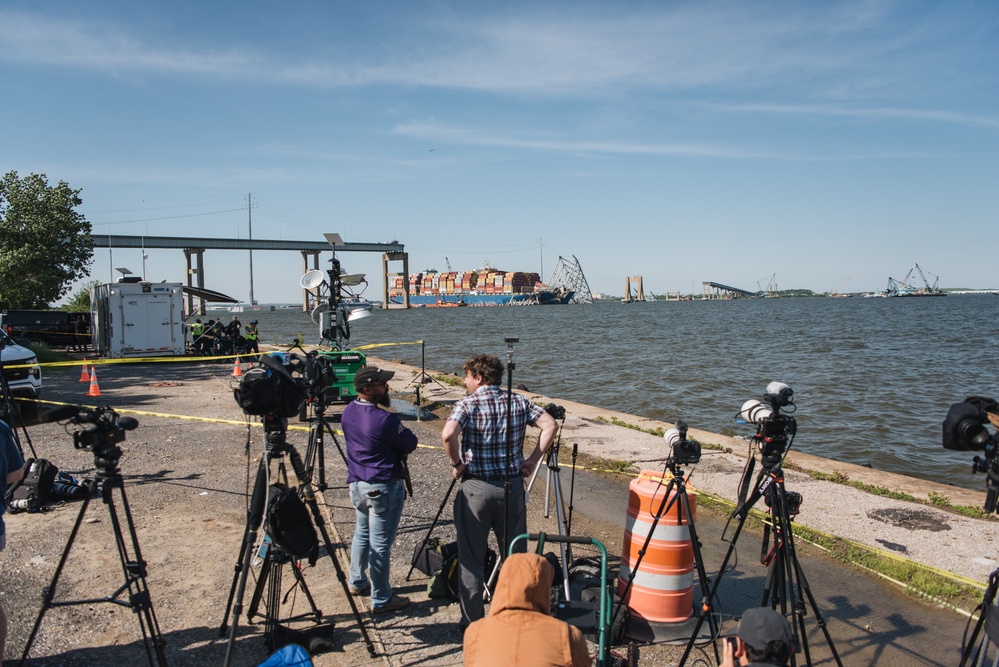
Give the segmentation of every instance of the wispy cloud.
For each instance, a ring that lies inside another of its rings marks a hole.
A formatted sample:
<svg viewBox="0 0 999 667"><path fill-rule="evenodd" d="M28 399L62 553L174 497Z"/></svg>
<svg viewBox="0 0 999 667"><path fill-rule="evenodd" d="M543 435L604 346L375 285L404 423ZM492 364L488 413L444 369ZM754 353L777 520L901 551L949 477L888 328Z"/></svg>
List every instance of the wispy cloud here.
<svg viewBox="0 0 999 667"><path fill-rule="evenodd" d="M877 70L879 75L867 77L869 88L881 88L898 75L886 61L887 55L908 49L920 39L921 26L892 30L890 39L882 36L888 16L865 3L801 8L779 5L727 3L699 4L677 3L629 12L597 6L573 5L572 9L518 8L499 15L458 19L393 12L385 21L386 34L368 44L331 30L331 37L277 52L252 43L200 43L156 33L145 35L138 28L108 20L86 20L0 9L0 59L23 64L81 68L118 75L204 77L251 83L279 83L325 87L376 85L393 85L516 94L523 93L569 96L591 95L622 88L684 91L723 86L738 90L794 85L815 93L846 89L837 79L860 70Z"/></svg>
<svg viewBox="0 0 999 667"><path fill-rule="evenodd" d="M883 107L862 108L831 105L790 105L768 104L711 104L706 106L717 111L740 113L752 113L842 117L874 120L893 119L909 119L923 121L932 121L977 127L999 128L999 117L991 117L964 113L927 109L887 108Z"/></svg>
<svg viewBox="0 0 999 667"><path fill-rule="evenodd" d="M923 153L888 151L869 151L861 153L840 152L819 154L810 154L775 151L756 148L714 144L603 141L516 137L430 122L411 122L397 125L393 131L398 134L416 139L468 146L504 148L579 155L609 155L698 157L732 159L760 159L803 162L928 157Z"/></svg>

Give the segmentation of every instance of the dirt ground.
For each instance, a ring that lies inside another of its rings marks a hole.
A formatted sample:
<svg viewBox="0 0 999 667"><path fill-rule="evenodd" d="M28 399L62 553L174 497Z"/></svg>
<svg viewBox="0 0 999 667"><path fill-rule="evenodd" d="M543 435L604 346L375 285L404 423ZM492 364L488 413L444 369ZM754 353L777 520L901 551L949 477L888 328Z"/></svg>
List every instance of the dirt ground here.
<svg viewBox="0 0 999 667"><path fill-rule="evenodd" d="M264 445L259 423L248 421L231 396L235 381L230 364L158 363L97 366L101 397L90 398L76 368L46 372L45 401L110 406L139 421L138 428L126 433L120 465L142 552L148 564L148 586L170 665L221 665L226 651L223 618L242 547L249 491ZM301 572L326 625L332 623L332 650L312 656L316 667L360 665L462 664L457 604L426 598L424 577L417 572L407 581L410 554L428 531L437 512L444 508L433 535L453 539L450 504L446 503L451 469L439 447L439 431L461 389L433 382L420 387L432 407L417 420L405 402L398 402L407 424L419 435L421 446L410 460L415 497L408 499L393 556L393 585L415 603L401 613L373 617L366 612L367 598L354 598L360 614L354 615L332 559L325 557ZM98 600L110 595L124 582L107 508L98 499L91 502L58 584L56 600L88 600L85 604L48 609L30 654L30 665L143 664L144 658L138 620L129 610ZM7 515L8 548L0 557L0 599L10 618L7 661L19 658L41 605L41 591L48 586L81 506L75 502L38 514ZM579 481L589 500L588 510L574 513L572 534L594 536L605 544L615 567L623 536L626 481L592 474ZM845 641L860 648L846 664L952 664L956 662L900 642L895 653L876 653L895 644L900 634L872 635L881 620L869 620L854 608ZM319 498L341 568L345 569L354 516L344 486L345 469L336 448L328 440L325 452L328 488ZM621 456L610 457L600 448L610 432L628 430L575 416L563 446L561 463L568 464L569 436L600 456L638 460L661 439L632 433L607 442ZM70 431L64 424L39 424L27 430L37 454L78 477L95 473L93 453L75 449ZM919 617L920 623L906 622L904 632L931 646L956 644L961 620L928 621L941 611L919 602L903 601L914 608L883 614L895 626L899 617ZM261 616L248 623L246 616L259 567L253 564L231 664L250 667L266 660ZM281 618L312 611L303 591L293 584L291 565L283 565ZM840 567L831 570L824 585L846 596L849 582L858 583L857 599L871 595L871 586L883 591L888 584L875 584ZM556 513L544 518L544 492L531 493L529 528L557 533ZM677 647L643 648L641 665L676 664ZM399 370L391 389L405 394L415 389L411 371L390 362L374 362ZM308 425L291 420L286 439L305 455ZM925 536L910 530L912 537L890 535L894 541L916 544ZM378 657L370 657L358 623L358 615ZM696 664L715 664L706 654L695 650ZM312 628L312 621L298 621L295 628ZM560 476L564 488L570 484L567 469ZM626 449L621 443L636 439L641 443ZM712 568L720 558L712 551Z"/></svg>

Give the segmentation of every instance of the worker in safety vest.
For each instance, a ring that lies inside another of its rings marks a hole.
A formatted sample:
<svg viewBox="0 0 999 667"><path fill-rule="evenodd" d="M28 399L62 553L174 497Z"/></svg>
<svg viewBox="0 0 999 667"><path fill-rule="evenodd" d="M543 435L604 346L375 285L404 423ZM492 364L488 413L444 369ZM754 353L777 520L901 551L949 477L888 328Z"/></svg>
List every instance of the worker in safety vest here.
<svg viewBox="0 0 999 667"><path fill-rule="evenodd" d="M204 341L202 337L204 332L204 326L199 318L190 326L192 335L192 349L196 352L201 352L203 349Z"/></svg>
<svg viewBox="0 0 999 667"><path fill-rule="evenodd" d="M258 342L259 335L257 327L258 321L253 319L245 328L245 336L244 336L246 343L245 348L247 352L251 351L255 353L259 353Z"/></svg>

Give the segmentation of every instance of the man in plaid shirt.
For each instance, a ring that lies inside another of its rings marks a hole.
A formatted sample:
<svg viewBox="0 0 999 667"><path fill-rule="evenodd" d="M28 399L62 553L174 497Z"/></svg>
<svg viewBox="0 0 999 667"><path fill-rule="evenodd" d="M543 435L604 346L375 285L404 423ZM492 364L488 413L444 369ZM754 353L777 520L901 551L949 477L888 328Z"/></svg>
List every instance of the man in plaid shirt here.
<svg viewBox="0 0 999 667"><path fill-rule="evenodd" d="M509 539L526 532L526 510L523 478L531 474L554 441L558 428L555 418L519 394L510 394L500 389L505 365L497 358L487 355L476 355L464 364L466 397L456 403L442 431L444 449L452 464L454 477L462 481L454 501L454 519L457 535L460 582L459 600L462 614L461 629L484 616L483 594L485 577L485 561L490 529L502 547L505 511L504 502L504 480L510 476ZM541 429L538 445L527 459L522 455L527 424ZM507 457L508 402L510 407L511 457Z"/></svg>

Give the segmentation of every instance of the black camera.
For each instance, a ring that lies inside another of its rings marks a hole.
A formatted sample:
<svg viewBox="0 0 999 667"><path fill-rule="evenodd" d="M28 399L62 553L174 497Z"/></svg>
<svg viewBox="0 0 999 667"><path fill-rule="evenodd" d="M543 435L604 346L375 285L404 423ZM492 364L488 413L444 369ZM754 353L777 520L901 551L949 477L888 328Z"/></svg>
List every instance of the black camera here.
<svg viewBox="0 0 999 667"><path fill-rule="evenodd" d="M995 446L994 438L984 425L989 422L988 414L991 413L999 418L999 404L993 399L981 397L969 397L963 402L952 405L943 423L943 448L958 451L983 451Z"/></svg>
<svg viewBox="0 0 999 667"><path fill-rule="evenodd" d="M73 433L74 448L94 452L96 456L104 458L117 458L122 451L114 445L125 440L125 431L134 430L138 425L137 419L129 417L120 417L111 407L99 407L91 410L80 406L67 405L51 409L42 416L42 421L50 422L67 420L74 424L88 426Z"/></svg>
<svg viewBox="0 0 999 667"><path fill-rule="evenodd" d="M803 502L803 497L801 493L792 491L787 491L785 495L786 499L788 514L789 518L793 519L796 515L800 513L800 509ZM764 498L766 506L771 509L771 503L770 494L764 494Z"/></svg>
<svg viewBox="0 0 999 667"><path fill-rule="evenodd" d="M994 427L999 428L999 402L990 398L973 396L966 398L964 402L952 405L943 423L942 442L944 448L956 451L984 451L985 457L975 456L973 460L972 473L986 472L986 498L983 508L989 513L995 512L999 495L999 459L996 455L999 444L999 435L990 433L985 424L990 423Z"/></svg>
<svg viewBox="0 0 999 667"><path fill-rule="evenodd" d="M308 395L309 383L305 378L307 363L297 355L287 354L287 367L280 357L265 354L260 357L261 365L244 373L239 385L234 391L234 399L247 415L266 416L276 415L286 418L291 417L299 413ZM298 373L300 377L293 377L292 372Z"/></svg>
<svg viewBox="0 0 999 667"><path fill-rule="evenodd" d="M557 420L564 420L566 417L566 412L564 407L557 405L553 403L549 403L542 409Z"/></svg>
<svg viewBox="0 0 999 667"><path fill-rule="evenodd" d="M675 427L664 432L664 440L671 449L670 462L680 465L695 464L699 462L701 457L701 445L698 441L687 438L688 426L683 420L677 420Z"/></svg>

